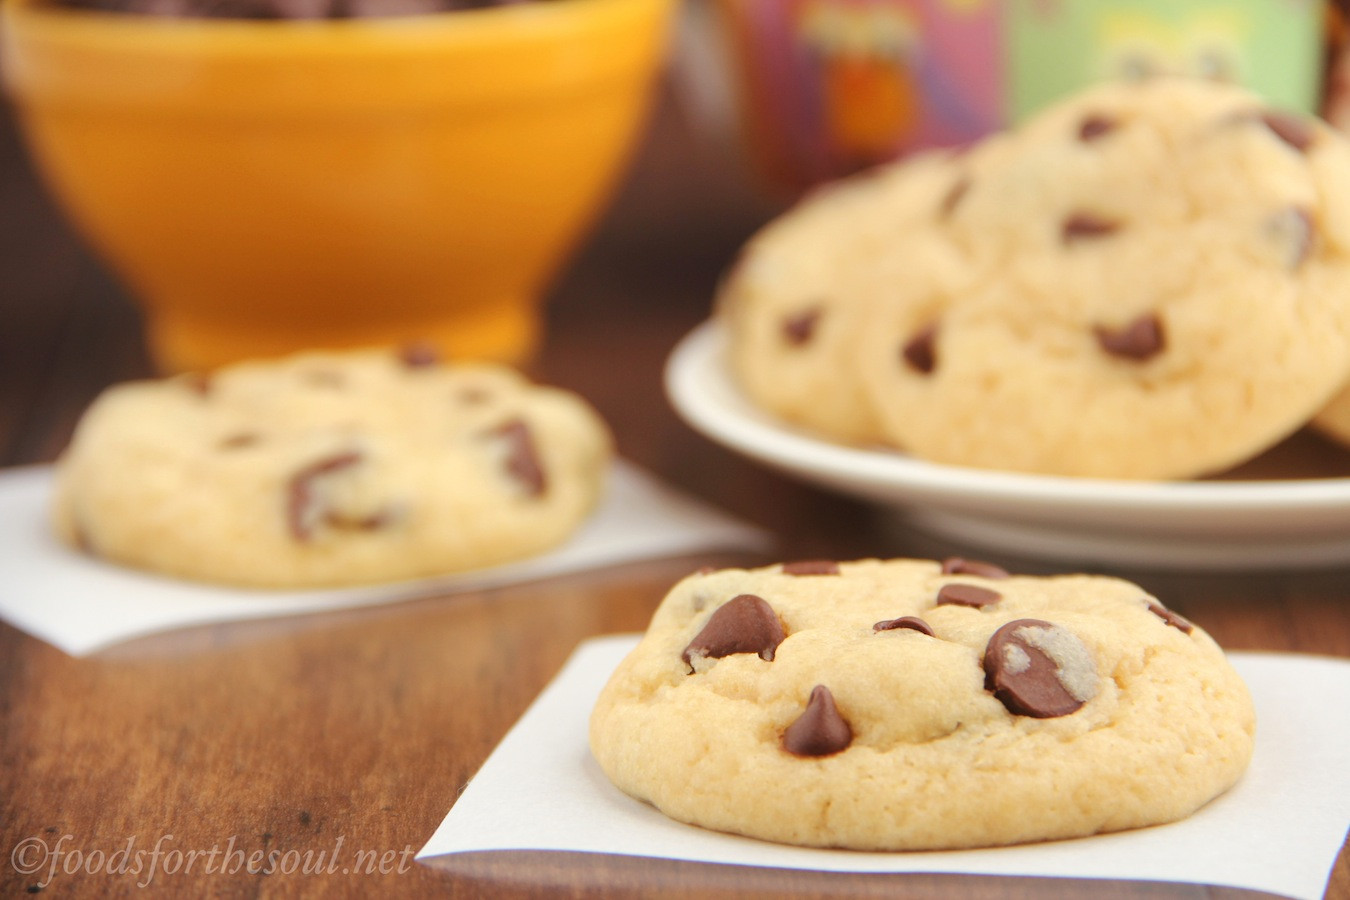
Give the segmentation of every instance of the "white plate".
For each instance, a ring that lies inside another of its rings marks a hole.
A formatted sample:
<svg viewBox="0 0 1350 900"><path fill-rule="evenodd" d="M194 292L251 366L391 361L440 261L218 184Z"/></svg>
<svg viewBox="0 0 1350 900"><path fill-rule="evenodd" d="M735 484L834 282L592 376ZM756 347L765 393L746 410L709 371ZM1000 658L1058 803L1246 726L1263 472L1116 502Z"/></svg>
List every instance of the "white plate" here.
<svg viewBox="0 0 1350 900"><path fill-rule="evenodd" d="M901 508L915 525L948 538L1008 552L1080 563L1105 563L1156 568L1238 569L1319 566L1350 562L1350 477L1327 477L1350 472L1350 456L1307 436L1313 450L1285 448L1234 473L1232 477L1259 479L1179 482L1138 482L1025 475L928 463L894 452L853 448L821 440L778 421L753 406L734 385L724 361L725 335L717 324L708 322L688 335L672 353L666 368L666 391L676 409L691 426L717 442L800 479L870 501Z"/></svg>

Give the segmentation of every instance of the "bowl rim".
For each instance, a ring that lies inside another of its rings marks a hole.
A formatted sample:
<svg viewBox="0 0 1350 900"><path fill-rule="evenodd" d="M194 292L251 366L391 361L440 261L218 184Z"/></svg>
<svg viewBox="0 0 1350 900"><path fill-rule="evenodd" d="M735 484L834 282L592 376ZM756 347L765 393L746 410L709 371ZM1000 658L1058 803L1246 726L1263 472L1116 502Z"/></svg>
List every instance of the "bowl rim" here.
<svg viewBox="0 0 1350 900"><path fill-rule="evenodd" d="M358 35L369 45L390 44L405 48L462 45L548 43L668 13L678 0L556 0L510 4L504 6L409 15L309 20L168 17L65 7L52 0L0 0L0 18L4 32L18 31L48 41L126 51L142 55L179 53L185 44L235 55L333 53L333 37ZM353 43L349 52L360 53L362 48Z"/></svg>

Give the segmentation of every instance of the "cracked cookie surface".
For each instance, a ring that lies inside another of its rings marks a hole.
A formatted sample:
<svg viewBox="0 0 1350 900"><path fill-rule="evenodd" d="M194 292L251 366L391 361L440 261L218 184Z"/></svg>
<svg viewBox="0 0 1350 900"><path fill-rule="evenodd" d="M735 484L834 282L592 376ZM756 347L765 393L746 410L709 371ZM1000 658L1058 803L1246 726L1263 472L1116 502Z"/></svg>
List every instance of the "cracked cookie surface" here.
<svg viewBox="0 0 1350 900"><path fill-rule="evenodd" d="M590 723L592 752L616 786L680 821L779 842L876 850L963 848L1073 837L1182 819L1236 782L1251 757L1255 715L1245 686L1209 636L1132 583L1102 576L1025 577L916 560L865 560L793 573L790 567L719 571L687 577L664 599L640 645L621 663L599 698ZM983 592L979 606L942 600L953 584Z"/></svg>

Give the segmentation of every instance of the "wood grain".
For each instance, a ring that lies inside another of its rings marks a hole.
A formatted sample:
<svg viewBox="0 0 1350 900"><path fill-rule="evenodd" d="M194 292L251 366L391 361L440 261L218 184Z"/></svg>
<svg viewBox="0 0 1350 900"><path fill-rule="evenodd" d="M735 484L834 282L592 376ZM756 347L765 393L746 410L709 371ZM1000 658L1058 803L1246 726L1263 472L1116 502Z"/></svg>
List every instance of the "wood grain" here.
<svg viewBox="0 0 1350 900"><path fill-rule="evenodd" d="M702 557L643 564L505 589L369 609L191 629L132 641L90 658L74 659L0 624L0 854L33 837L68 851L218 851L214 865L237 870L205 874L210 857L198 856L191 871L157 871L147 890L173 895L363 896L377 890L463 897L1035 897L1236 898L1245 892L1188 885L924 876L825 875L567 854L472 854L427 866L408 863L490 751L582 638L641 629L669 583L701 563L760 562L744 557ZM552 292L548 342L535 373L588 395L614 427L623 453L669 480L779 534L781 558L985 554L897 527L867 507L787 481L698 437L678 422L662 397L661 364L676 340L706 316L717 278L742 241L775 207L752 194L727 162L699 154L677 107L668 103L609 218ZM80 411L105 384L149 373L135 308L58 216L25 162L11 125L0 128L0 422L0 464L51 461L68 438ZM1350 570L1235 577L1126 572L1234 649L1294 650L1350 657ZM47 889L68 896L135 895L147 875L59 872ZM242 869L250 853L283 865L308 853L325 872L252 874ZM23 893L44 884L46 872L24 874L0 860L0 893ZM1350 864L1343 850L1326 896L1350 899ZM348 872L362 850L387 872ZM1046 571L1043 562L998 559L1020 571Z"/></svg>

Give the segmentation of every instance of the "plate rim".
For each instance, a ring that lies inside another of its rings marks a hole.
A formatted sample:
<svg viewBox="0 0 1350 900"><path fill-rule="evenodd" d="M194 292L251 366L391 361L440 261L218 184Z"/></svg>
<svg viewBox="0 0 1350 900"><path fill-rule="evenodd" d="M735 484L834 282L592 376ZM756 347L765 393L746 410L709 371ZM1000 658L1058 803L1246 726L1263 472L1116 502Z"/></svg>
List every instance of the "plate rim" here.
<svg viewBox="0 0 1350 900"><path fill-rule="evenodd" d="M915 495L1035 503L1041 508L1070 510L1107 505L1121 510L1161 512L1254 512L1345 511L1350 517L1350 478L1266 479L1225 482L1217 481L1164 482L1054 476L980 469L930 462L896 452L845 446L812 436L755 409L736 386L724 361L728 336L723 324L712 318L698 325L676 344L667 359L664 374L665 392L674 409L688 424L712 440L765 462L857 483L869 482ZM712 377L745 409L723 403L700 388L700 381Z"/></svg>

